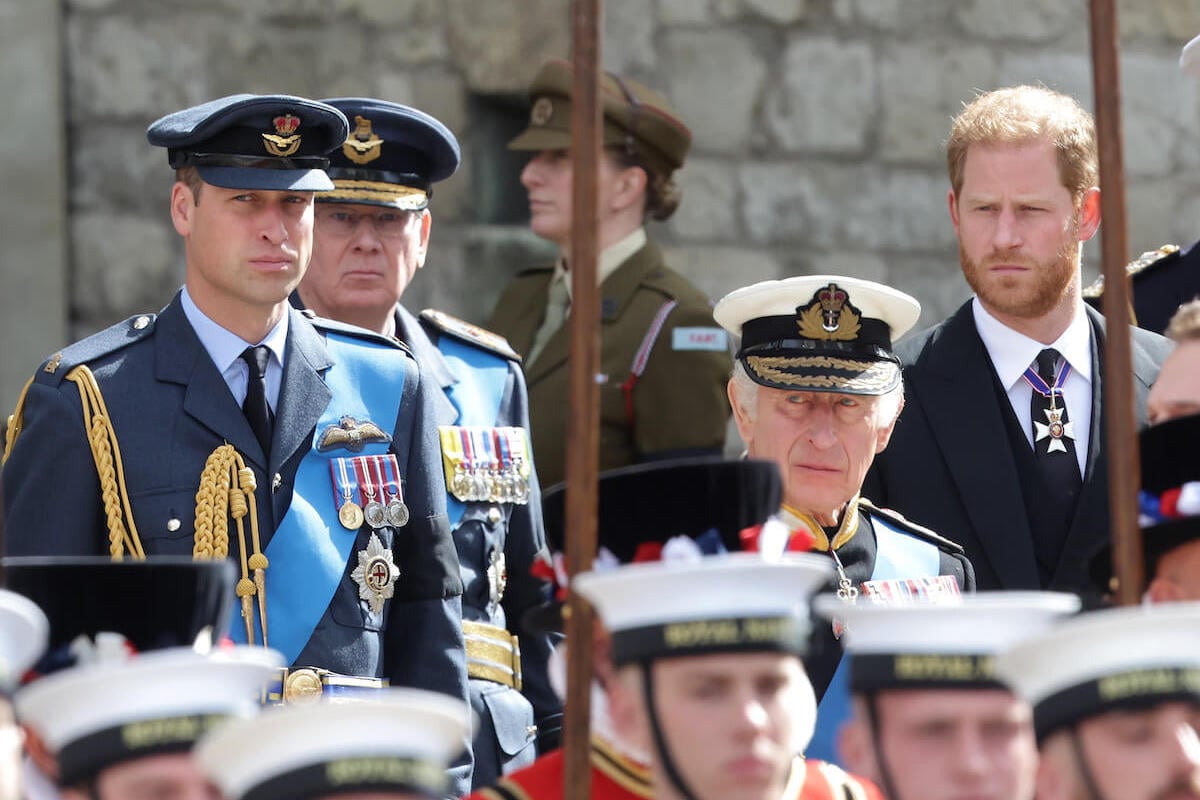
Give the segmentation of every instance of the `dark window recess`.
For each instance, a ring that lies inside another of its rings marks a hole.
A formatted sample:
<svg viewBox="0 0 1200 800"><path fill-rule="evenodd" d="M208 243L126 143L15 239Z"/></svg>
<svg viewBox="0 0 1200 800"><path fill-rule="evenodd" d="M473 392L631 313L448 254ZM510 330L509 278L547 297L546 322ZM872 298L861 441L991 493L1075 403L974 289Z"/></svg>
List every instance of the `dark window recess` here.
<svg viewBox="0 0 1200 800"><path fill-rule="evenodd" d="M528 121L529 105L527 95L503 95L471 94L469 101L469 123L464 158L469 160L472 185L472 202L478 223L505 225L526 225L529 220L527 195L520 181L520 173L529 158L530 153L509 151L507 143L524 129Z"/></svg>

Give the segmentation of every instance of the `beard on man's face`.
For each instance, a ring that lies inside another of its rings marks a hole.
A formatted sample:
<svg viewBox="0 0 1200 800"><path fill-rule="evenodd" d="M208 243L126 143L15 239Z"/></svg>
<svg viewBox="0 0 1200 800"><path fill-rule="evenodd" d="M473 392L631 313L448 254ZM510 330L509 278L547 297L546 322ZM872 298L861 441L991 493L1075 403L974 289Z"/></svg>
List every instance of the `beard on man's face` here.
<svg viewBox="0 0 1200 800"><path fill-rule="evenodd" d="M968 284L988 310L1012 317L1030 319L1042 317L1062 303L1065 297L1078 286L1080 271L1080 246L1078 236L1078 214L1071 224L1069 235L1051 260L1039 261L1026 255L991 253L978 262L971 259L961 242L959 246L960 264ZM999 264L1015 265L1029 268L1029 273L1013 275L997 275L990 272L991 267Z"/></svg>

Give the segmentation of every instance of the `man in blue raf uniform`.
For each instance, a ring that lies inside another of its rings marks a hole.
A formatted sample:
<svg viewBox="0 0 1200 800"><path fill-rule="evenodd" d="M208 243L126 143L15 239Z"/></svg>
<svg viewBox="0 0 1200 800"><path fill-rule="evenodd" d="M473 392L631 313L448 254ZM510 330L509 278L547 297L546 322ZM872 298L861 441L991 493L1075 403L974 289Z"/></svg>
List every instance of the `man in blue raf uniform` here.
<svg viewBox="0 0 1200 800"><path fill-rule="evenodd" d="M328 105L294 97L235 95L166 116L148 128L149 142L166 148L177 178L170 199L171 219L185 246L185 287L159 315L140 315L56 353L37 370L12 419L3 474L10 554L110 554L115 558L160 554L236 560L241 614L230 627L233 639L279 649L293 669L282 685L284 697L389 681L467 698L459 577L447 520L439 452L426 434L434 426L413 357L392 340L335 323L309 320L286 301L307 268L312 244L314 192L331 190L326 154L347 139L346 117Z"/></svg>
<svg viewBox="0 0 1200 800"><path fill-rule="evenodd" d="M398 302L426 258L431 226L429 204L433 184L450 176L460 163L460 150L454 135L435 118L403 105L366 98L343 98L324 101L346 114L352 128L349 138L329 156L334 189L317 198L313 262L293 298L316 313L400 339L411 348L430 391L440 444L450 518L464 586L463 613L471 702L481 722L474 742L475 786L491 784L503 773L533 761L535 724L552 735L561 709L545 672L551 645L548 635L526 633L518 625L525 610L543 602L542 583L530 574L530 566L545 546L538 487L529 448L526 386L517 356L502 338L433 310L414 315Z"/></svg>
<svg viewBox="0 0 1200 800"><path fill-rule="evenodd" d="M759 283L730 292L714 309L715 320L741 341L728 389L736 423L751 457L773 460L782 472L784 491L780 517L793 532L786 540L762 536L757 546L764 551L807 547L828 554L837 570L837 594L848 602L887 602L916 595L947 596L974 589L974 570L958 545L873 504L861 494L864 477L877 455L886 448L904 402L898 358L892 352L891 342L907 331L919 316L920 308L915 298L879 283L841 276L806 276ZM815 627L816 639L804 662L821 702L814 739L806 754L820 759L833 759L833 735L849 711L849 693L836 628L824 625Z"/></svg>

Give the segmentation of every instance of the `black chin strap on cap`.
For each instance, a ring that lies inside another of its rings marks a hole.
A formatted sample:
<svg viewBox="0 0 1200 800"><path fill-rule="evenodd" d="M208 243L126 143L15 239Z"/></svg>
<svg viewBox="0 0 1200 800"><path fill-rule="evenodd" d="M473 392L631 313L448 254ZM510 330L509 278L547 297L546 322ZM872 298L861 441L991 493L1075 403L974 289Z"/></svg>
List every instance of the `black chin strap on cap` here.
<svg viewBox="0 0 1200 800"><path fill-rule="evenodd" d="M1070 739L1077 766L1088 797L1092 800L1104 800L1084 752L1077 727L1072 727L1067 732Z"/></svg>
<svg viewBox="0 0 1200 800"><path fill-rule="evenodd" d="M879 716L877 701L877 694L873 691L863 693L862 697L866 708L867 720L876 761L878 768L881 788L885 797L891 800L902 800L900 795L896 789L881 741Z"/></svg>
<svg viewBox="0 0 1200 800"><path fill-rule="evenodd" d="M639 661L641 668L644 701L654 740L660 762L668 778L684 800L698 800L686 784L671 755L658 718L655 699L654 683L652 675L653 662L650 658Z"/></svg>

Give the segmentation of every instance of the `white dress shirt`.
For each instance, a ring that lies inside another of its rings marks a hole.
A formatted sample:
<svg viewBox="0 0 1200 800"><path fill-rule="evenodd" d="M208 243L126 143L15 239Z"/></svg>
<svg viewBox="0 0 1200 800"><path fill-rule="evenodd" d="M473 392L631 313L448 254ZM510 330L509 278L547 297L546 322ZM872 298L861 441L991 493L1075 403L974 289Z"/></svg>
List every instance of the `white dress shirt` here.
<svg viewBox="0 0 1200 800"><path fill-rule="evenodd" d="M1089 444L1092 406L1092 364L1091 327L1085 311L1081 308L1063 334L1053 343L1045 345L1006 326L989 314L976 296L972 304L975 325L1031 448L1034 441L1033 421L1030 416L1032 388L1022 376L1027 368L1033 365L1035 372L1037 355L1044 349L1055 348L1072 367L1063 387L1068 416L1073 432L1077 459L1081 477L1084 473ZM970 409L964 409L964 414L970 414Z"/></svg>
<svg viewBox="0 0 1200 800"><path fill-rule="evenodd" d="M250 368L240 355L246 348L261 344L267 346L271 353L265 376L267 399L273 412L277 411L288 328L288 313L284 313L279 321L260 342L250 343L219 325L201 311L189 294L185 285L182 292L181 303L186 317L226 383L239 407L243 404L246 394Z"/></svg>

